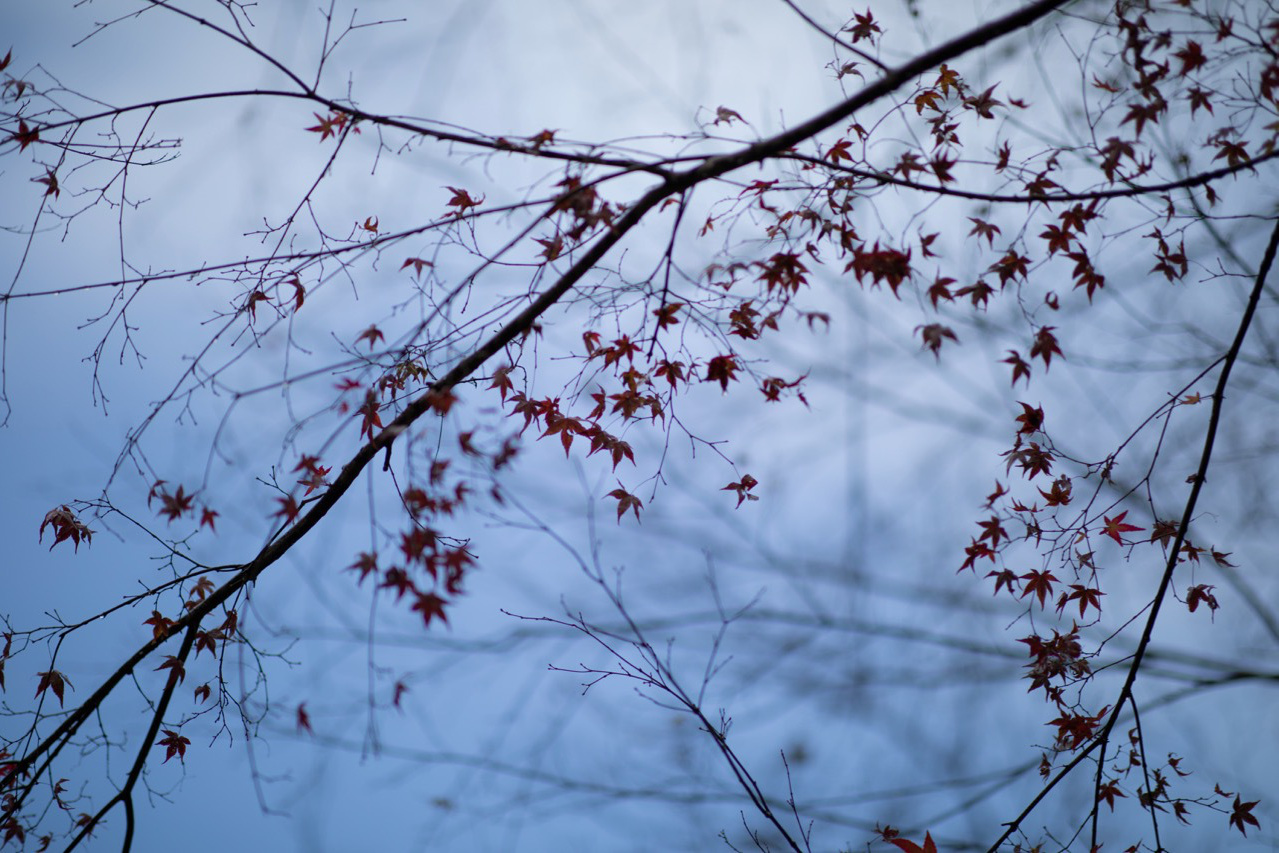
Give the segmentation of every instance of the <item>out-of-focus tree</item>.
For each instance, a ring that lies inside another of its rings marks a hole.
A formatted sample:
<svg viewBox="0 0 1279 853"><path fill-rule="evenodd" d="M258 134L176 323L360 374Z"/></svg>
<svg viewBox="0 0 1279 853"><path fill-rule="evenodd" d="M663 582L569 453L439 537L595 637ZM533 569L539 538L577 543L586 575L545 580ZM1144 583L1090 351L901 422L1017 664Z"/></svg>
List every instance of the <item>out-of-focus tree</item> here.
<svg viewBox="0 0 1279 853"><path fill-rule="evenodd" d="M1279 633L1257 544L1274 522L1265 481L1274 459L1272 282L1279 223L1273 191L1279 120L1279 14L1266 4L1188 0L1006 4L973 21L948 4L860 9L794 2L762 4L828 52L826 105L779 123L725 98L671 123L648 115L616 119L626 135L505 126L474 108L420 116L394 103L420 54L385 48L413 23L328 7L277 11L314 44L291 52L258 35L251 4L130 0L85 32L88 46L140 27L159 51L192 44L139 77L73 82L18 43L0 62L6 241L0 412L15 425L30 410L94 407L135 418L112 451L83 453L101 492L59 497L30 532L80 567L114 544L149 547L160 567L115 566L106 581L3 609L0 838L16 849L73 848L113 832L130 849L141 797L165 793L210 737L243 738L260 788L256 741L287 738L453 766L513 785L440 790L434 813L518 809L547 821L592 804L690 815L697 843L777 849L1159 850L1260 830L1269 794L1246 765L1266 735L1229 730L1215 688L1259 692L1279 679L1267 660ZM622 747L591 767L561 736L568 717L543 696L491 715L478 696L516 675L568 686L611 710L579 741L661 745L640 767ZM489 732L510 732L516 713L532 721L542 748L419 749L395 721L448 670L465 671L436 711ZM366 684L267 692L294 662L323 671L327 642L361 649ZM285 565L303 555L321 619L301 628ZM79 447L51 445L5 463L49 480ZM554 85L532 73L500 85L556 115ZM73 319L65 340L28 340L21 330L42 312ZM41 363L74 350L85 378L44 380ZM483 56L435 70L484 89ZM193 146L211 167L166 180ZM704 809L727 805L741 820L708 828ZM883 745L841 749L835 740L874 732ZM396 644L427 649L426 667L395 653Z"/></svg>

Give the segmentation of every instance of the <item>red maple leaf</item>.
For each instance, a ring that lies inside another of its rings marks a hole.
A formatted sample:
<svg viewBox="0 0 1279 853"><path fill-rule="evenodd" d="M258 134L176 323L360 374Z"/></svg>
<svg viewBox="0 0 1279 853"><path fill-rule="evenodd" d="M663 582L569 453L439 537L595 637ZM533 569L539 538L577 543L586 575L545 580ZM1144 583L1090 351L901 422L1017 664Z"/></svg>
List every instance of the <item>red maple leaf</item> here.
<svg viewBox="0 0 1279 853"><path fill-rule="evenodd" d="M419 594L411 609L422 614L425 626L429 627L433 618L438 618L447 624L448 620L444 608L448 602L438 595L433 593Z"/></svg>
<svg viewBox="0 0 1279 853"><path fill-rule="evenodd" d="M546 429L540 438L558 434L567 458L575 435L586 435L587 428L580 419L556 414L554 417L548 416Z"/></svg>
<svg viewBox="0 0 1279 853"><path fill-rule="evenodd" d="M663 361L658 364L654 376L665 378L673 390L679 381L685 381L684 366L682 362Z"/></svg>
<svg viewBox="0 0 1279 853"><path fill-rule="evenodd" d="M165 729L162 733L166 736L157 741L157 746L162 746L166 748L166 754L165 763L176 755L184 762L186 748L190 745L191 741L187 738L174 731Z"/></svg>
<svg viewBox="0 0 1279 853"><path fill-rule="evenodd" d="M1015 445L1013 449L1000 454L1007 458L1006 469L1010 471L1013 464L1017 464L1029 480L1041 473L1050 474L1054 457L1050 452L1045 450L1036 442L1030 442L1025 446Z"/></svg>
<svg viewBox="0 0 1279 853"><path fill-rule="evenodd" d="M979 95L963 98L963 106L967 109L973 109L981 118L994 119L992 109L997 106L1003 106L1002 102L992 97L993 91L997 84L990 87Z"/></svg>
<svg viewBox="0 0 1279 853"><path fill-rule="evenodd" d="M1240 796L1236 795L1229 820L1229 826L1237 828L1246 838L1246 825L1251 825L1259 828L1260 824L1257 818L1251 814L1252 808L1257 805L1260 801L1241 802Z"/></svg>
<svg viewBox="0 0 1279 853"><path fill-rule="evenodd" d="M1108 517L1103 518L1105 525L1102 534L1108 536L1121 545L1126 544L1121 536L1121 533L1139 531L1144 528L1124 523L1123 519L1127 516L1127 510L1112 518Z"/></svg>
<svg viewBox="0 0 1279 853"><path fill-rule="evenodd" d="M1203 108L1211 115L1214 111L1209 96L1209 92L1197 86L1189 88L1187 95L1189 101L1191 105L1191 116L1193 117L1198 108Z"/></svg>
<svg viewBox="0 0 1279 853"><path fill-rule="evenodd" d="M304 495L310 495L313 490L329 485L326 476L331 471L331 467L315 467L309 471L305 477L297 482L301 485L305 485L307 488Z"/></svg>
<svg viewBox="0 0 1279 853"><path fill-rule="evenodd" d="M1226 558L1230 556L1232 552L1223 553L1214 549L1210 548L1210 553L1216 563L1220 566L1230 568L1236 567L1236 564L1229 562Z"/></svg>
<svg viewBox="0 0 1279 853"><path fill-rule="evenodd" d="M259 289L255 289L247 297L244 307L249 311L252 321L256 321L256 306L258 302L269 301L265 293Z"/></svg>
<svg viewBox="0 0 1279 853"><path fill-rule="evenodd" d="M29 128L25 121L20 119L18 131L12 134L10 139L19 143L21 152L29 145L39 140L39 128Z"/></svg>
<svg viewBox="0 0 1279 853"><path fill-rule="evenodd" d="M349 566L348 570L358 571L359 575L358 584L362 584L367 576L378 573L377 556L377 552L362 552L358 557L355 563Z"/></svg>
<svg viewBox="0 0 1279 853"><path fill-rule="evenodd" d="M1114 801L1116 797L1122 798L1126 798L1126 794L1119 790L1116 781L1112 780L1098 788L1096 792L1096 799L1098 802L1105 801L1110 807L1113 814L1114 809Z"/></svg>
<svg viewBox="0 0 1279 853"><path fill-rule="evenodd" d="M513 365L508 364L495 370L492 377L493 381L488 389L498 389L504 403L508 392L513 392L514 388L513 384L509 377L510 372L514 369Z"/></svg>
<svg viewBox="0 0 1279 853"><path fill-rule="evenodd" d="M150 618L145 620L143 624L152 625L153 639L157 639L163 636L174 625L174 620L164 617L159 611L153 610Z"/></svg>
<svg viewBox="0 0 1279 853"><path fill-rule="evenodd" d="M434 573L433 563L436 556L438 534L429 528L418 526L414 526L411 530L401 533L401 541L400 548L408 563L419 562L426 566ZM410 503L406 494L406 504Z"/></svg>
<svg viewBox="0 0 1279 853"><path fill-rule="evenodd" d="M45 196L53 195L56 198L60 196L60 187L55 172L46 168L46 176L32 179L33 182L41 183L46 186Z"/></svg>
<svg viewBox="0 0 1279 853"><path fill-rule="evenodd" d="M192 496L185 494L181 484L174 495L161 494L162 507L159 511L159 514L167 516L171 522L182 515L192 511Z"/></svg>
<svg viewBox="0 0 1279 853"><path fill-rule="evenodd" d="M400 268L402 270L409 267L413 267L415 276L420 275L424 267L433 267L433 263L417 257L410 257L405 260Z"/></svg>
<svg viewBox="0 0 1279 853"><path fill-rule="evenodd" d="M958 342L957 337L951 328L936 323L916 327L915 331L920 332L923 342L922 347L931 350L938 361L940 357L940 349L945 338Z"/></svg>
<svg viewBox="0 0 1279 853"><path fill-rule="evenodd" d="M1091 739L1102 718L1109 709L1108 705L1096 715L1090 716L1083 714L1064 714L1046 724L1058 727L1057 740L1058 744L1070 750L1074 750Z"/></svg>
<svg viewBox="0 0 1279 853"><path fill-rule="evenodd" d="M415 585L404 569L399 567L391 567L386 572L383 580L378 589L393 589L396 593L396 601L400 600L406 592L416 589Z"/></svg>
<svg viewBox="0 0 1279 853"><path fill-rule="evenodd" d="M171 494L164 487L165 480L158 480L153 486L148 496L148 506L151 500L158 497L162 505L156 513L167 517L171 523L183 515L193 511L193 495L187 495L181 485L175 493Z"/></svg>
<svg viewBox="0 0 1279 853"><path fill-rule="evenodd" d="M1002 360L1002 363L1007 363L1013 365L1013 372L1012 385L1015 386L1016 381L1020 378L1025 378L1028 386L1031 373L1030 366L1020 355L1016 350L1008 350L1009 354L1008 358Z"/></svg>
<svg viewBox="0 0 1279 853"><path fill-rule="evenodd" d="M37 673L39 681L36 694L37 697L50 688L58 699L61 707L63 704L65 687L71 684L62 673L55 670Z"/></svg>
<svg viewBox="0 0 1279 853"><path fill-rule="evenodd" d="M925 836L924 843L922 846L908 840L896 838L884 839L896 846L905 853L937 853L937 848L935 843L931 838L930 831Z"/></svg>
<svg viewBox="0 0 1279 853"><path fill-rule="evenodd" d="M335 110L326 117L322 117L317 113L313 113L319 124L306 128L307 132L315 132L321 134L320 141L322 142L331 136L336 137L337 133L344 129L351 117L344 113ZM355 133L361 132L356 128Z"/></svg>
<svg viewBox="0 0 1279 853"><path fill-rule="evenodd" d="M175 656L171 655L165 657L164 661L157 667L155 671L169 669L169 681L176 681L180 683L185 679L185 668L183 662Z"/></svg>
<svg viewBox="0 0 1279 853"><path fill-rule="evenodd" d="M983 556L994 562L996 555L989 545L984 542L974 539L970 545L965 548L966 559L957 573L970 568L975 569L975 561Z"/></svg>
<svg viewBox="0 0 1279 853"><path fill-rule="evenodd" d="M437 414L441 416L447 415L453 405L459 399L450 391L441 391L433 390L427 393L427 399L432 410Z"/></svg>
<svg viewBox="0 0 1279 853"><path fill-rule="evenodd" d="M306 703L302 702L297 706L296 713L296 725L299 732L304 731L313 736L314 734L308 713L306 709Z"/></svg>
<svg viewBox="0 0 1279 853"><path fill-rule="evenodd" d="M214 589L214 583L207 577L201 577L192 588L191 593L190 600L198 602L203 601Z"/></svg>
<svg viewBox="0 0 1279 853"><path fill-rule="evenodd" d="M325 140L330 136L335 135L335 125L331 117L326 118L321 116L317 113L313 113L319 124L306 128L307 132L314 132L321 133L321 141Z"/></svg>
<svg viewBox="0 0 1279 853"><path fill-rule="evenodd" d="M362 416L362 421L360 433L361 437L367 436L371 441L374 436L374 428L380 429L383 425L380 418L378 402L374 391L367 391L365 403L356 411Z"/></svg>
<svg viewBox="0 0 1279 853"><path fill-rule="evenodd" d="M635 461L633 451L628 443L608 433L597 426L593 426L585 433L591 439L591 448L587 456L592 455L602 450L607 450L613 461L613 470L624 459L629 459L634 465Z"/></svg>
<svg viewBox="0 0 1279 853"><path fill-rule="evenodd" d="M20 844L25 843L25 832L22 826L16 818L11 817L2 824L0 824L4 830L3 842L6 843L10 840L16 838ZM47 844L42 848L47 850ZM49 839L49 836L44 837Z"/></svg>
<svg viewBox="0 0 1279 853"><path fill-rule="evenodd" d="M735 491L738 496L737 506L740 507L744 501L755 501L759 500L758 496L749 493L759 482L752 476L747 474L742 477L740 481L730 483L721 489Z"/></svg>
<svg viewBox="0 0 1279 853"><path fill-rule="evenodd" d="M282 283L294 286L294 308L295 312L303 306L305 298L306 291L298 275L294 274L291 278L287 279Z"/></svg>
<svg viewBox="0 0 1279 853"><path fill-rule="evenodd" d="M1162 520L1156 519L1155 523L1152 529L1151 535L1148 541L1158 541L1165 549L1168 545L1170 540L1174 539L1177 533L1179 523L1174 520Z"/></svg>
<svg viewBox="0 0 1279 853"><path fill-rule="evenodd" d="M993 576L996 580L994 594L998 594L1002 586L1007 586L1010 593L1015 593L1014 584L1018 583L1018 576L1011 570L1005 569L998 572L992 571L985 576L988 578Z"/></svg>
<svg viewBox="0 0 1279 853"><path fill-rule="evenodd" d="M677 325L680 321L676 315L684 307L684 303L669 303L652 312L658 319L657 321L659 330L670 326Z"/></svg>
<svg viewBox="0 0 1279 853"><path fill-rule="evenodd" d="M208 650L212 654L216 656L217 651L216 642L226 639L218 628L213 630L197 632L195 640L195 654L197 658L199 653L204 650Z"/></svg>
<svg viewBox="0 0 1279 853"><path fill-rule="evenodd" d="M1199 584L1189 588L1187 592L1186 603L1189 611L1193 614L1201 603L1205 603L1212 612L1220 606L1211 591L1215 588L1214 585Z"/></svg>
<svg viewBox="0 0 1279 853"><path fill-rule="evenodd" d="M300 512L300 505L292 494L276 499L280 505L280 508L272 517L282 518L284 524L292 524L296 519Z"/></svg>
<svg viewBox="0 0 1279 853"><path fill-rule="evenodd" d="M367 340L371 352L377 342L385 340L385 336L375 325L371 325L356 337L357 342L361 340Z"/></svg>
<svg viewBox="0 0 1279 853"><path fill-rule="evenodd" d="M202 508L200 526L208 525L212 531L216 533L215 520L219 513L207 507Z"/></svg>
<svg viewBox="0 0 1279 853"><path fill-rule="evenodd" d="M1044 413L1041 407L1032 408L1029 404L1019 401L1019 405L1023 407L1023 413L1014 419L1022 426L1018 429L1019 434L1032 434L1043 429Z"/></svg>
<svg viewBox="0 0 1279 853"><path fill-rule="evenodd" d="M563 253L564 247L563 237L558 234L551 238L535 238L535 242L543 246L543 251L538 256L543 258L548 262L556 260Z"/></svg>
<svg viewBox="0 0 1279 853"><path fill-rule="evenodd" d="M989 296L994 292L994 288L989 285L982 279L978 279L973 285L967 286L958 290L955 295L958 297L969 297L973 307L985 307L989 300Z"/></svg>
<svg viewBox="0 0 1279 853"><path fill-rule="evenodd" d="M1038 331L1030 351L1030 358L1042 357L1046 370L1049 366L1053 355L1062 356L1062 352L1052 331L1056 327L1045 326Z"/></svg>
<svg viewBox="0 0 1279 853"><path fill-rule="evenodd" d="M978 526L982 528L983 532L977 541L982 541L987 539L991 540L991 548L997 548L1001 538L1007 540L1009 537L1000 520L997 516L992 516L989 520L978 522Z"/></svg>
<svg viewBox="0 0 1279 853"><path fill-rule="evenodd" d="M914 98L913 102L919 116L926 109L930 109L937 112L941 112L941 108L937 104L943 97L941 93L935 89L926 89Z"/></svg>
<svg viewBox="0 0 1279 853"><path fill-rule="evenodd" d="M626 491L619 481L619 488L610 492L607 496L618 500L617 515L617 520L619 524L622 517L628 510L632 510L639 521L639 512L643 505L641 501L634 495Z"/></svg>
<svg viewBox="0 0 1279 853"><path fill-rule="evenodd" d="M704 381L718 381L725 393L730 381L734 381L736 372L739 368L733 355L721 355L711 359L707 366L707 371Z"/></svg>
<svg viewBox="0 0 1279 853"><path fill-rule="evenodd" d="M1019 277L1025 281L1028 272L1027 265L1031 259L1020 255L1014 249L1009 249L1001 259L989 267L987 271L998 273L1001 287L1013 279Z"/></svg>
<svg viewBox="0 0 1279 853"><path fill-rule="evenodd" d="M993 240L995 235L1001 233L1001 229L997 226L975 217L967 217L975 224L968 236L977 235L980 240L984 236L988 241L988 246L993 246Z"/></svg>
<svg viewBox="0 0 1279 853"><path fill-rule="evenodd" d="M868 7L865 14L854 13L854 22L844 27L842 31L851 33L854 44L864 39L874 43L876 34L882 34L882 30L874 19L871 11Z"/></svg>
<svg viewBox="0 0 1279 853"><path fill-rule="evenodd" d="M1057 608L1060 613L1071 600L1078 600L1080 618L1084 616L1087 607L1092 606L1100 613L1100 606L1099 597L1105 594L1098 589L1085 587L1081 584L1072 584L1070 594L1063 593L1059 599Z"/></svg>
<svg viewBox="0 0 1279 853"><path fill-rule="evenodd" d="M1026 583L1021 598L1034 594L1043 608L1047 597L1052 594L1052 583L1058 580L1050 571L1037 571L1033 570L1021 576Z"/></svg>
<svg viewBox="0 0 1279 853"><path fill-rule="evenodd" d="M939 276L929 288L927 294L933 308L936 310L940 300L953 301L954 297L949 289L949 285L954 284L956 280L952 278Z"/></svg>
<svg viewBox="0 0 1279 853"><path fill-rule="evenodd" d="M1053 225L1048 225L1045 230L1038 236L1048 241L1048 249L1050 257L1059 251L1068 252L1070 249L1073 237L1068 231Z"/></svg>
<svg viewBox="0 0 1279 853"><path fill-rule="evenodd" d="M469 208L479 206L486 198L482 196L477 199L472 197L465 189L450 186L446 188L453 192L453 195L447 203L448 206L455 207L454 215L460 218Z"/></svg>

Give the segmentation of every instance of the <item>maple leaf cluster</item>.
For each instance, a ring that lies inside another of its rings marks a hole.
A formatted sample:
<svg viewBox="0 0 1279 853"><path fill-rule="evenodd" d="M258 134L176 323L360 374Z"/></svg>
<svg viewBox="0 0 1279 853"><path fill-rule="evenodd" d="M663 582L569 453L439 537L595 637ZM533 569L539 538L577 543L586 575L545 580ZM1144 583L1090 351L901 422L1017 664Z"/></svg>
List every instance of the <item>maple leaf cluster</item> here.
<svg viewBox="0 0 1279 853"><path fill-rule="evenodd" d="M555 185L562 190L560 197L552 206L551 212L567 214L568 224L562 235L574 245L602 226L612 226L619 212L615 206L601 197L594 186L584 182L580 175L569 175Z"/></svg>
<svg viewBox="0 0 1279 853"><path fill-rule="evenodd" d="M739 481L730 483L722 488L723 491L733 491L737 494L738 498L737 506L741 506L744 501L755 501L760 500L758 496L750 493L753 488L759 483L753 476L746 474Z"/></svg>
<svg viewBox="0 0 1279 853"><path fill-rule="evenodd" d="M154 501L158 501L157 514L168 519L170 524L185 516L195 514L195 495L186 493L183 485L179 485L176 491L170 492L164 480L157 480L153 485L148 495L148 507ZM219 513L204 505L201 509L200 520L200 527L207 526L216 532L216 519Z"/></svg>
<svg viewBox="0 0 1279 853"><path fill-rule="evenodd" d="M356 134L360 133L360 129L355 125L359 122L353 115L340 111L330 111L326 116L322 116L317 113L312 113L317 120L317 124L306 128L306 131L320 134L320 142L324 141L331 137L339 138L349 128Z"/></svg>
<svg viewBox="0 0 1279 853"><path fill-rule="evenodd" d="M466 502L470 488L464 479L449 480L450 460L438 458L431 464L426 482L406 488L400 494L401 502L410 519L407 528L398 534L397 545L401 561L385 566L376 551L361 552L347 570L357 573L357 586L372 576L377 582L376 589L393 592L395 601L410 600L410 611L420 614L426 628L435 620L448 623L447 607L464 592L464 580L477 561L465 541L453 540L440 531L437 523L454 515ZM508 438L497 451L487 452L476 445L473 431L458 435L458 448L465 456L487 460L495 471L508 463L515 454L514 443ZM500 494L495 489L494 497L500 501Z"/></svg>
<svg viewBox="0 0 1279 853"><path fill-rule="evenodd" d="M1018 641L1026 644L1031 661L1027 666L1027 678L1032 682L1029 691L1043 689L1050 700L1060 702L1062 698L1061 687L1051 683L1053 679L1085 679L1091 672L1091 667L1079 641L1078 625L1065 634L1055 631L1051 639L1046 639L1038 635L1031 635Z"/></svg>
<svg viewBox="0 0 1279 853"><path fill-rule="evenodd" d="M47 527L52 527L54 538L50 550L60 542L69 540L73 542L74 548L77 552L81 539L90 544L93 532L88 526L81 522L66 504L49 511L44 518L39 530L39 541L42 542L44 532Z"/></svg>
<svg viewBox="0 0 1279 853"><path fill-rule="evenodd" d="M304 497L309 496L314 490L324 488L329 485L327 477L331 470L331 466L322 466L320 457L316 455L303 454L293 469L293 473L301 473L301 478L297 481L298 485L306 486Z"/></svg>

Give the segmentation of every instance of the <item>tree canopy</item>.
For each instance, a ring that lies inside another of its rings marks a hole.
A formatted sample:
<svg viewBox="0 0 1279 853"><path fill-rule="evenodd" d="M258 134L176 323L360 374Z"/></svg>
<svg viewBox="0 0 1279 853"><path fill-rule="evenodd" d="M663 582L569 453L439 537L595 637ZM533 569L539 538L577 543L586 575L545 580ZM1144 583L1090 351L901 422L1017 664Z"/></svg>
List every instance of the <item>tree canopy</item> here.
<svg viewBox="0 0 1279 853"><path fill-rule="evenodd" d="M967 7L921 0L848 7L832 0L642 4L497 3L257 6L230 0L116 0L18 11L15 42L0 62L0 180L5 198L0 315L0 399L9 553L0 617L0 845L14 849L147 848L165 814L290 813L390 847L834 850L1178 850L1253 843L1274 825L1266 728L1279 623L1267 560L1275 527L1275 256L1279 243L1279 15L1272 5L1231 0L1046 0ZM365 773L414 766L377 806ZM185 795L208 782L247 794L235 807ZM322 762L376 757L369 767L323 771ZM229 748L248 770L213 769ZM306 782L283 778L312 760Z"/></svg>

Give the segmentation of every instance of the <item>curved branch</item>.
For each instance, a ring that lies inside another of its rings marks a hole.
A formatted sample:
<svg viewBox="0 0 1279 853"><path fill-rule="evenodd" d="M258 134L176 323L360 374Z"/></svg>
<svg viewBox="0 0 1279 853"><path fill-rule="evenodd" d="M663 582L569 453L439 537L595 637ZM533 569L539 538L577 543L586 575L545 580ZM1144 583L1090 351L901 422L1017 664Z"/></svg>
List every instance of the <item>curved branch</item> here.
<svg viewBox="0 0 1279 853"><path fill-rule="evenodd" d="M915 58L827 110L793 128L726 155L712 156L694 168L665 176L633 205L552 285L484 343L461 360L351 457L326 491L296 523L276 537L228 581L161 634L139 648L42 742L11 766L0 782L0 790L33 765L39 758L71 737L130 673L169 638L196 625L253 581L303 539L337 504L377 455L431 409L437 395L447 394L504 347L528 330L540 316L556 304L664 199L741 168L783 154L794 145L821 132L890 94L926 70L1030 25L1068 4L1072 0L1037 0L1014 12L978 27ZM316 96L263 90L220 94L220 98L256 94L304 99L325 104L359 118L376 119L359 111ZM472 138L424 130L393 119L380 118L377 122L467 144L479 144L500 150L521 150L512 145L480 142ZM195 96L154 103L169 103L205 99L212 96ZM625 168L644 168L643 164L625 163Z"/></svg>
<svg viewBox="0 0 1279 853"><path fill-rule="evenodd" d="M457 133L429 127L411 120L365 112L355 106L309 91L300 92L270 89L244 89L183 95L137 103L63 120L32 126L31 131L40 132L78 126L104 119L114 119L129 113L169 106L226 99L270 97L300 100L351 116L356 121L400 130L419 136L429 137L440 141L486 149L496 152L518 153L538 158L642 170L664 174L660 166L632 160L550 150L531 144L519 144L500 137ZM36 139L35 144L58 145L48 140ZM12 135L3 142L13 142L17 135Z"/></svg>
<svg viewBox="0 0 1279 853"><path fill-rule="evenodd" d="M1161 579L1150 606L1150 611L1118 697L1100 733L1054 776L1016 818L1006 825L1007 829L989 849L989 853L995 853L1053 788L1090 753L1100 746L1104 751L1125 704L1133 701L1133 687L1150 644L1154 628L1177 566L1187 531L1193 519L1198 499L1209 468L1224 401L1225 392L1232 368L1237 361L1279 247L1279 221L1277 219L1232 344L1222 360L1222 367L1212 398L1213 403L1199 464Z"/></svg>
<svg viewBox="0 0 1279 853"><path fill-rule="evenodd" d="M176 666L171 671L160 700L153 712L146 737L140 742L138 753L125 781L118 792L87 821L65 849L66 853L76 848L83 839L88 837L109 811L118 803L124 802L126 814L126 830L121 853L127 853L131 849L135 828L135 818L133 802L133 791L139 779L147 757L153 747L174 691L180 680L179 670ZM193 647L200 623L196 621L190 625L176 658L180 666L184 665Z"/></svg>
<svg viewBox="0 0 1279 853"><path fill-rule="evenodd" d="M1158 194L1178 189L1186 189L1207 184L1218 179L1250 170L1263 163L1279 158L1279 148L1247 162L1211 170L1180 179L1157 184L1141 185L1134 184L1122 189L1016 195L991 194L918 183L886 173L842 165L807 155L792 153L785 155L786 159L820 166L824 169L846 173L862 178L939 195L995 203L1017 203L1021 204L1100 200Z"/></svg>

